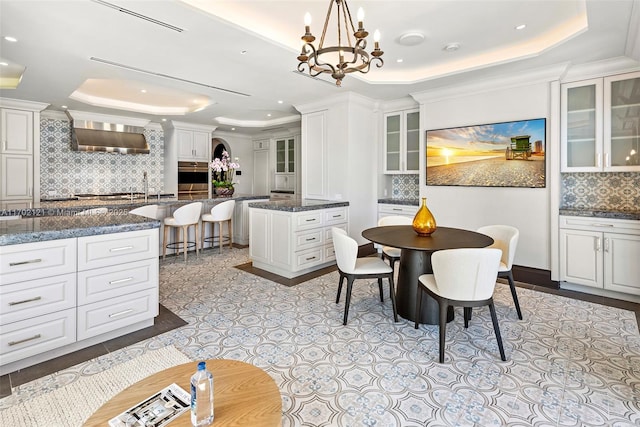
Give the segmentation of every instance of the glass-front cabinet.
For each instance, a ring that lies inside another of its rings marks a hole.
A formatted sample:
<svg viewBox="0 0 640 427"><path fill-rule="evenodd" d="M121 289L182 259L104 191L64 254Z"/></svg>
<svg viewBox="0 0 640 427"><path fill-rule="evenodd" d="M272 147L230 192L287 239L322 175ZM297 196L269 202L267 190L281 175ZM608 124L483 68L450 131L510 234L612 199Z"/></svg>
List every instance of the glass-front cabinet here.
<svg viewBox="0 0 640 427"><path fill-rule="evenodd" d="M562 106L562 151L561 171L565 172L640 171L639 151L640 137L639 127L640 113L640 72L563 84L561 100Z"/></svg>
<svg viewBox="0 0 640 427"><path fill-rule="evenodd" d="M276 173L291 173L295 172L295 139L293 137L276 140Z"/></svg>
<svg viewBox="0 0 640 427"><path fill-rule="evenodd" d="M400 174L404 173L413 174L419 173L419 139L420 125L419 114L419 110L408 110L391 113L385 115L385 163L384 167L387 174Z"/></svg>

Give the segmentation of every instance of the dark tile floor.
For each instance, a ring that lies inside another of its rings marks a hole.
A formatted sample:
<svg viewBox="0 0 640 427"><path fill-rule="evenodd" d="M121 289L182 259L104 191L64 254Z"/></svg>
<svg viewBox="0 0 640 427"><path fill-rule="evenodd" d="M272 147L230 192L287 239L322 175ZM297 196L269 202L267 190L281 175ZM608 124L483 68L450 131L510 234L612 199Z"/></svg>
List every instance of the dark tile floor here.
<svg viewBox="0 0 640 427"><path fill-rule="evenodd" d="M159 314L156 318L153 326L98 344L23 369L0 376L0 398L10 395L12 387L20 385L86 361L128 346L132 344L155 336L187 324L185 321L162 305L159 305Z"/></svg>

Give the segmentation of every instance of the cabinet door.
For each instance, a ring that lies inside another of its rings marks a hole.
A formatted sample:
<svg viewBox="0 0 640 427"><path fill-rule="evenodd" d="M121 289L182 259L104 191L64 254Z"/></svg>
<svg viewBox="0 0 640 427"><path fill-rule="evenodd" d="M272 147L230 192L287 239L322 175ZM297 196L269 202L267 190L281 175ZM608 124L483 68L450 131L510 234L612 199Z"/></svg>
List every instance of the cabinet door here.
<svg viewBox="0 0 640 427"><path fill-rule="evenodd" d="M636 235L630 235L606 233L604 235L605 246L604 253L604 288L615 291L638 295L640 295L640 261L640 236Z"/></svg>
<svg viewBox="0 0 640 427"><path fill-rule="evenodd" d="M269 150L259 150L253 152L253 194L260 195L268 195L270 191L270 181L269 154Z"/></svg>
<svg viewBox="0 0 640 427"><path fill-rule="evenodd" d="M405 112L405 121L406 125L405 138L405 145L404 168L406 172L410 172L419 173L420 148L419 144L420 128L419 111Z"/></svg>
<svg viewBox="0 0 640 427"><path fill-rule="evenodd" d="M179 160L193 160L194 156L193 145L193 132L188 130L177 129L176 132L177 146L178 156Z"/></svg>
<svg viewBox="0 0 640 427"><path fill-rule="evenodd" d="M290 138L288 139L287 140L287 172L292 173L294 173L296 168L295 165L296 161L295 150L295 140L294 138Z"/></svg>
<svg viewBox="0 0 640 427"><path fill-rule="evenodd" d="M194 160L203 161L207 162L210 161L209 154L209 148L211 144L211 140L207 132L203 132L193 131L193 148L194 154L193 156Z"/></svg>
<svg viewBox="0 0 640 427"><path fill-rule="evenodd" d="M288 171L286 169L287 163L286 159L287 155L287 142L285 139L276 140L276 173L284 173Z"/></svg>
<svg viewBox="0 0 640 427"><path fill-rule="evenodd" d="M24 155L4 154L0 156L2 179L0 191L0 198L5 200L28 199L33 196L33 155Z"/></svg>
<svg viewBox="0 0 640 427"><path fill-rule="evenodd" d="M401 171L401 125L402 117L401 113L385 115L385 166L385 173L397 173Z"/></svg>
<svg viewBox="0 0 640 427"><path fill-rule="evenodd" d="M250 208L249 219L249 243L250 257L254 260L265 262L268 262L270 254L269 242L270 222L269 211L264 209Z"/></svg>
<svg viewBox="0 0 640 427"><path fill-rule="evenodd" d="M574 172L585 171L601 171L603 162L602 125L602 78L562 85L561 102L562 106L561 113L561 170Z"/></svg>
<svg viewBox="0 0 640 427"><path fill-rule="evenodd" d="M1 111L1 130L2 144L0 147L0 152L4 153L19 154L33 154L33 113L28 111L3 109Z"/></svg>
<svg viewBox="0 0 640 427"><path fill-rule="evenodd" d="M640 171L640 72L604 78L604 128L605 154L604 171Z"/></svg>
<svg viewBox="0 0 640 427"><path fill-rule="evenodd" d="M603 277L602 273L603 269L602 244L602 233L577 230L560 229L560 280L582 285L600 288L603 288Z"/></svg>

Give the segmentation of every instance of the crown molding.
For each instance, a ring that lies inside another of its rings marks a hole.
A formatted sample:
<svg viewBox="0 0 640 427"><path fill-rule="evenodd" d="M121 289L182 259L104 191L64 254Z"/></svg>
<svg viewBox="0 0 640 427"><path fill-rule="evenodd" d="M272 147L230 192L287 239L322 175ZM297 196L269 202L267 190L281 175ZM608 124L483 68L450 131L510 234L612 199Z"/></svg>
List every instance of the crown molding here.
<svg viewBox="0 0 640 427"><path fill-rule="evenodd" d="M333 95L328 99L320 100L305 104L292 105L302 114L306 114L315 112L321 110L329 109L341 103L353 103L368 108L375 109L377 101L371 98L349 91L337 95Z"/></svg>
<svg viewBox="0 0 640 427"><path fill-rule="evenodd" d="M99 122L104 123L119 124L137 127L144 127L149 124L150 120L123 116L111 115L98 113L78 111L76 110L67 110L67 114L74 120Z"/></svg>
<svg viewBox="0 0 640 427"><path fill-rule="evenodd" d="M62 111L54 110L43 110L41 113L40 117L44 119L48 119L61 120L68 121L70 120L68 116Z"/></svg>
<svg viewBox="0 0 640 427"><path fill-rule="evenodd" d="M49 106L49 104L37 102L22 100L7 98L0 98L0 107L5 108L9 108L25 110L40 112Z"/></svg>
<svg viewBox="0 0 640 427"><path fill-rule="evenodd" d="M588 63L578 65L571 67L560 81L563 83L601 77L608 75L628 72L640 70L640 62L625 56L621 56L619 57Z"/></svg>
<svg viewBox="0 0 640 427"><path fill-rule="evenodd" d="M240 127L261 128L291 123L301 121L300 115L292 115L288 116L274 119L270 120L239 120L223 117L216 117L215 119L219 124Z"/></svg>
<svg viewBox="0 0 640 427"><path fill-rule="evenodd" d="M199 131L212 132L218 127L214 125L206 125L190 123L177 121L166 121L162 126L163 128L176 129L199 130Z"/></svg>

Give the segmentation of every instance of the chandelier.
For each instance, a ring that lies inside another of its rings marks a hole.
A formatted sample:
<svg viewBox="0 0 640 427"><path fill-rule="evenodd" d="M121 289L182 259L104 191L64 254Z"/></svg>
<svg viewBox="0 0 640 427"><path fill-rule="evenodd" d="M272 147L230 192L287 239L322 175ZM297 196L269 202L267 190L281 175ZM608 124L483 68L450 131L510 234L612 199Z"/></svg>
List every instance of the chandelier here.
<svg viewBox="0 0 640 427"><path fill-rule="evenodd" d="M336 81L336 86L341 86L342 80L346 74L354 72L367 73L373 61L379 69L384 63L381 57L384 53L379 47L380 32L376 30L374 34L374 48L370 53L366 52L367 43L366 38L369 34L363 27L364 12L360 7L357 14L358 28L356 32L346 0L330 0L330 3L318 49L313 44L316 38L310 32L311 17L309 13L305 13L305 33L300 39L304 42L300 54L297 58L300 62L297 70L302 73L308 67L309 74L314 77L322 73L329 73ZM337 8L337 46L324 47L325 38L334 3ZM343 31L345 38L343 46ZM353 44L352 35L355 41Z"/></svg>

